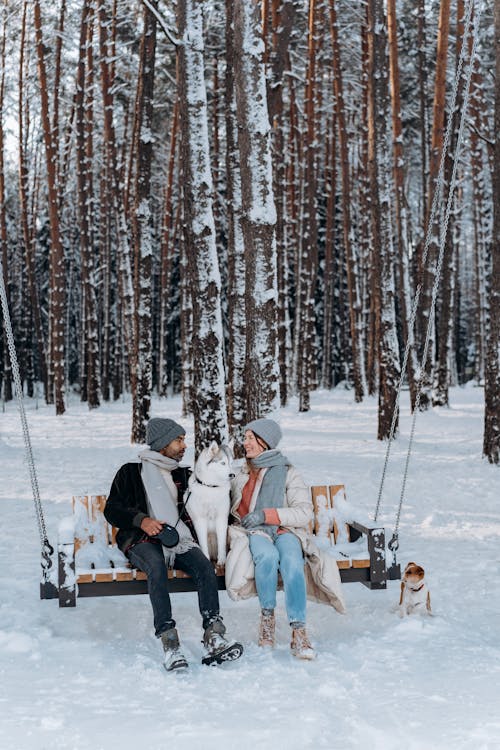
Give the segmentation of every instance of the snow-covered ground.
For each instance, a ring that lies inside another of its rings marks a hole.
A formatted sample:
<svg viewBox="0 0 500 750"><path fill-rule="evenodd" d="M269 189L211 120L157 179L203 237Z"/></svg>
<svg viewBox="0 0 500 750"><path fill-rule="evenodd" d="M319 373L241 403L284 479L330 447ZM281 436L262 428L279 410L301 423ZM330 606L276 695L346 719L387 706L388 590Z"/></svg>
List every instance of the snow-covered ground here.
<svg viewBox="0 0 500 750"><path fill-rule="evenodd" d="M221 594L222 611L230 634L242 640L247 650L240 661L222 668L201 667L201 631L194 593L173 595L174 615L192 667L187 675L168 675L161 667L161 649L153 634L149 601L145 596L79 599L76 609L58 609L57 602L38 600L39 560L38 536L16 404L8 404L0 419L0 748L19 750L164 750L181 750L341 748L345 750L491 750L500 748L500 487L500 470L482 459L483 390L471 387L451 391L452 406L419 415L400 533L400 562L416 561L426 568L435 617L400 619L393 611L399 596L399 582L391 582L386 591L372 592L358 583L344 586L348 612L344 617L323 605L309 604L308 626L319 657L314 663L297 663L290 655L282 598L278 608L278 647L273 654L261 653L255 643L259 609L256 598L237 605ZM57 419L45 405L26 404L50 540L55 543L58 520L69 513L71 494L107 492L115 470L138 451L129 445L130 403L109 404L91 413L72 396L67 413ZM346 483L348 499L365 513L373 514L386 446L376 441L376 401L372 398L356 406L349 391L313 393L311 412L299 415L295 402L278 414L285 436L282 447L310 483ZM381 520L390 528L398 501L410 421L405 393L400 437L393 448ZM192 446L192 423L180 417L180 400L154 401L153 416L170 416L184 423Z"/></svg>

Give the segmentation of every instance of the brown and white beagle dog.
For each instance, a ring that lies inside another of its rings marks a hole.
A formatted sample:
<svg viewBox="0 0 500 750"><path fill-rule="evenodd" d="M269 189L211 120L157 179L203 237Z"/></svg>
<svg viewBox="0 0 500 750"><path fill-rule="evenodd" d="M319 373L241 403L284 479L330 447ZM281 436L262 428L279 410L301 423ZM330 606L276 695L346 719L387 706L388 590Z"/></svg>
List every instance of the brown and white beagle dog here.
<svg viewBox="0 0 500 750"><path fill-rule="evenodd" d="M420 566L413 562L409 562L404 571L401 583L401 589L399 605L399 612L401 617L412 614L431 614L430 594L424 579L425 573L424 569Z"/></svg>

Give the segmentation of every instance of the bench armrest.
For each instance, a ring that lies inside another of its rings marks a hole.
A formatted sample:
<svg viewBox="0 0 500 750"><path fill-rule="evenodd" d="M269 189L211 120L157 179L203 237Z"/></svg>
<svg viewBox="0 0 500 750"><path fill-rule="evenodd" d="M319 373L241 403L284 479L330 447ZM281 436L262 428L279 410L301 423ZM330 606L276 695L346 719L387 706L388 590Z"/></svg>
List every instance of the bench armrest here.
<svg viewBox="0 0 500 750"><path fill-rule="evenodd" d="M387 577L386 562L385 533L385 529L374 524L366 525L352 520L349 524L351 531L351 540L354 541L359 538L362 534L366 535L367 539L370 562L370 581L366 584L369 588L376 589L385 589Z"/></svg>

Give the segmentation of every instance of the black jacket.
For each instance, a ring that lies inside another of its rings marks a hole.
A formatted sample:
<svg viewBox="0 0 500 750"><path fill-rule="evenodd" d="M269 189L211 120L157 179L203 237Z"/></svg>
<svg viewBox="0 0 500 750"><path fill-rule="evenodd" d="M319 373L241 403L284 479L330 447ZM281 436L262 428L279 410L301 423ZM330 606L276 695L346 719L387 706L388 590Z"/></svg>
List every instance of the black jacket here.
<svg viewBox="0 0 500 750"><path fill-rule="evenodd" d="M145 491L141 476L142 464L137 462L123 464L116 474L111 487L104 511L104 516L110 524L118 528L116 539L119 548L125 552L131 545L135 544L146 536L140 527L142 520L149 515ZM180 467L172 471L172 477L178 489L178 504L179 512L182 508L184 492L187 488L190 471L189 467ZM183 512L182 517L192 532L192 526L189 518Z"/></svg>

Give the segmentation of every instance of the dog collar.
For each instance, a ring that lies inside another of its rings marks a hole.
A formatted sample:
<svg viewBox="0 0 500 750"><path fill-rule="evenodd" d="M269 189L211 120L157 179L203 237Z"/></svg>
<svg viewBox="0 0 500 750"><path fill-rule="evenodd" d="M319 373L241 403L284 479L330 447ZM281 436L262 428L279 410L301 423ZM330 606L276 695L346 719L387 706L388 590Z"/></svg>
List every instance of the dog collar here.
<svg viewBox="0 0 500 750"><path fill-rule="evenodd" d="M424 587L424 583L422 582L420 586L417 588L415 588L409 587L412 592L418 592Z"/></svg>
<svg viewBox="0 0 500 750"><path fill-rule="evenodd" d="M198 478L195 474L195 478L194 476L196 482L204 486L205 486L212 488L216 488L220 486L218 485L212 485L205 483L198 479Z"/></svg>

